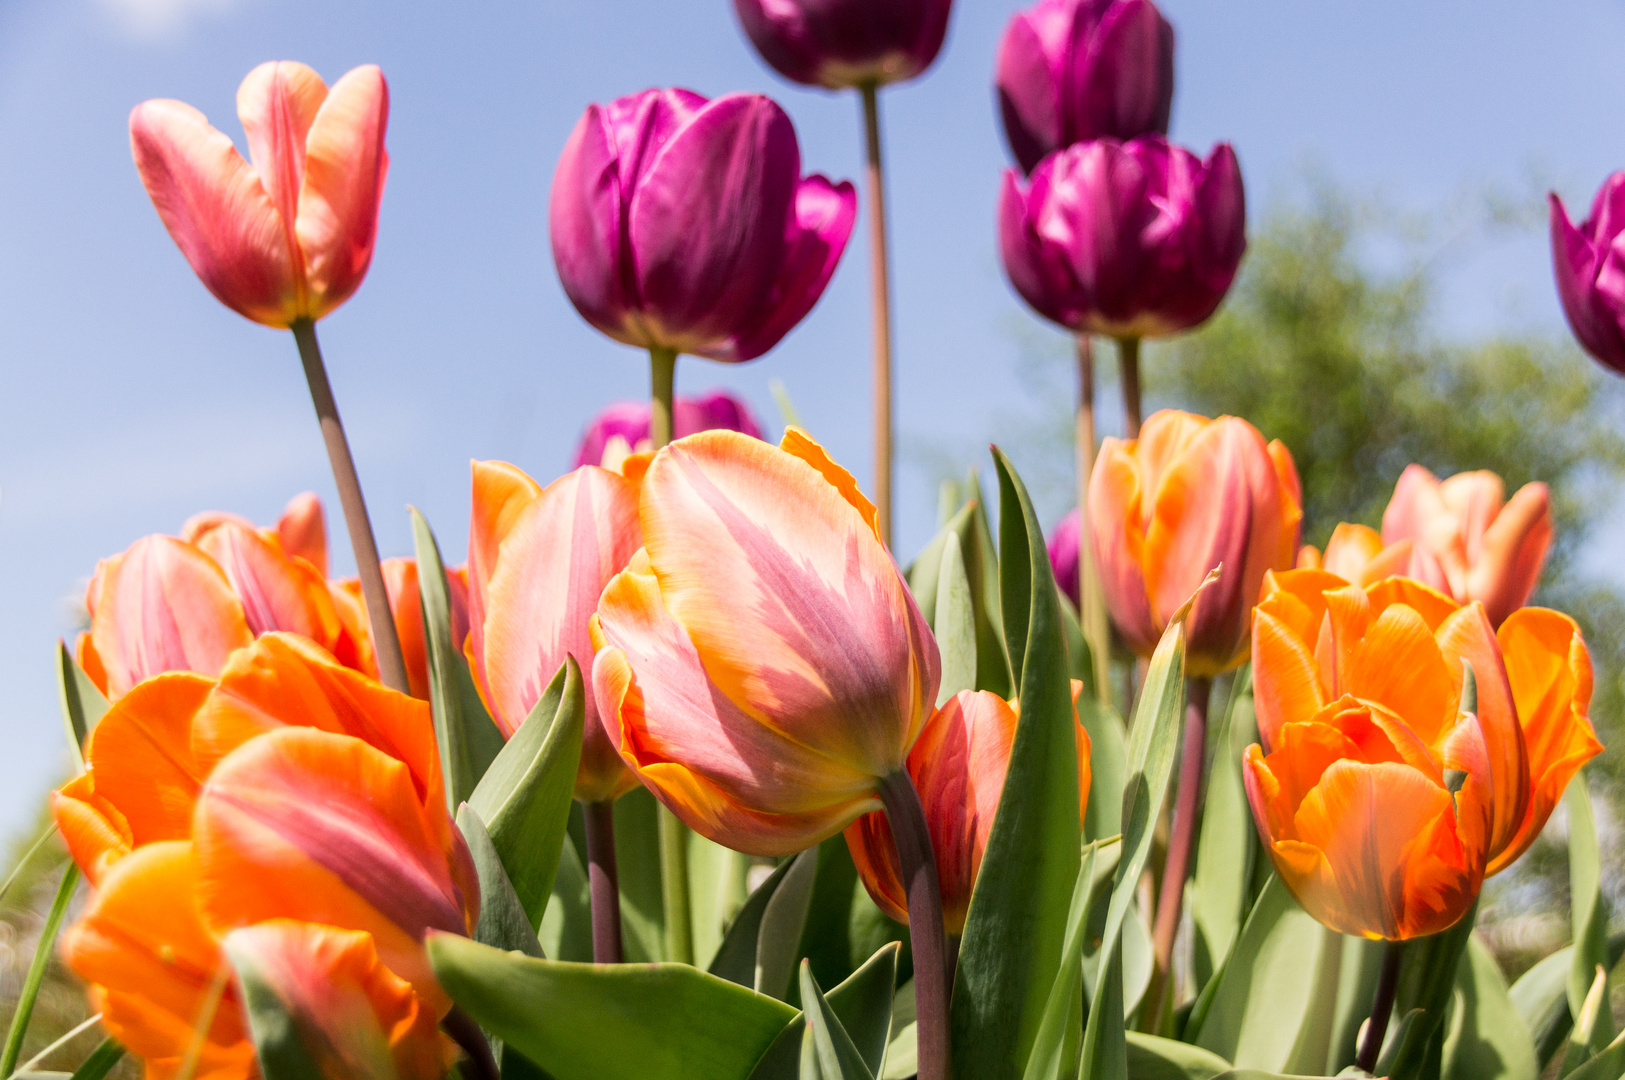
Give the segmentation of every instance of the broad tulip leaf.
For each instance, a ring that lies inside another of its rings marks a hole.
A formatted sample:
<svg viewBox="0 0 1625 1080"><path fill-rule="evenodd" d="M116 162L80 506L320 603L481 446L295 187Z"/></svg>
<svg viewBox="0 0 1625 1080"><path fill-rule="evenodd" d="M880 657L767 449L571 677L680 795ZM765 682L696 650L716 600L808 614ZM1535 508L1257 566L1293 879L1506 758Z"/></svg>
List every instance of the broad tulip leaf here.
<svg viewBox="0 0 1625 1080"><path fill-rule="evenodd" d="M1077 749L1071 689L1059 605L1044 540L1027 492L1003 453L995 450L1001 490L1002 592L1008 651L1019 674L1021 711L1001 798L970 904L952 997L951 1033L955 1076L979 1080L1020 1077L1042 1020L1045 1005L1058 971L1072 894L1081 859Z"/></svg>
<svg viewBox="0 0 1625 1080"><path fill-rule="evenodd" d="M761 925L769 903L797 860L785 860L750 895L726 934L708 969L711 974L746 987L755 987L756 957Z"/></svg>
<svg viewBox="0 0 1625 1080"><path fill-rule="evenodd" d="M1567 987L1567 997L1571 1016L1577 1016L1599 965L1609 971L1607 931L1609 904L1601 888L1600 854L1594 817L1584 770L1570 782L1564 797L1569 819L1569 862L1571 909L1574 949ZM1598 1053L1612 1042L1614 1033L1611 1012L1604 1008L1592 1033L1591 1045Z"/></svg>
<svg viewBox="0 0 1625 1080"><path fill-rule="evenodd" d="M79 1067L71 1075L71 1080L102 1080L124 1058L126 1051L124 1047L109 1036L103 1039Z"/></svg>
<svg viewBox="0 0 1625 1080"><path fill-rule="evenodd" d="M449 589L437 542L426 520L415 508L411 510L430 689L431 703L449 813L455 815L458 806L469 800L486 770L503 748L504 738L481 702L462 652L462 642L453 641Z"/></svg>
<svg viewBox="0 0 1625 1080"><path fill-rule="evenodd" d="M896 991L892 1007L890 1041L885 1051L883 1066L879 1074L879 1080L908 1080L918 1073L918 1048L917 1013L913 982L911 980Z"/></svg>
<svg viewBox="0 0 1625 1080"><path fill-rule="evenodd" d="M872 904L860 882L844 836L838 833L818 845L818 868L807 921L799 951L800 955L811 962L814 975L822 985L835 985L845 980L870 953L857 954L852 941L852 931L859 901Z"/></svg>
<svg viewBox="0 0 1625 1080"><path fill-rule="evenodd" d="M878 1073L888 1053L888 1037L892 1027L893 999L899 945L891 943L877 952L844 981L828 992L825 998L871 1073ZM804 1014L799 1014L779 1034L750 1075L749 1080L795 1080L799 1072L805 1022Z"/></svg>
<svg viewBox="0 0 1625 1080"><path fill-rule="evenodd" d="M59 701L70 751L76 772L84 771L83 748L87 737L110 707L110 703L77 663L64 642L59 639L58 664Z"/></svg>
<svg viewBox="0 0 1625 1080"><path fill-rule="evenodd" d="M263 978L251 955L235 954L228 941L225 952L235 972L241 1010L255 1048L261 1076L266 1080L304 1080L323 1076L323 1071L311 1054L283 1000L274 987Z"/></svg>
<svg viewBox="0 0 1625 1080"><path fill-rule="evenodd" d="M531 924L529 914L510 880L501 857L478 812L469 804L464 804L459 810L456 822L466 842L478 875L480 890L480 908L474 938L483 944L506 950L516 950L533 957L542 958L543 951Z"/></svg>
<svg viewBox="0 0 1625 1080"><path fill-rule="evenodd" d="M784 1001L789 997L790 981L796 970L800 941L805 929L817 869L818 857L816 849L810 849L789 860L789 871L764 905L757 937L754 960L753 989Z"/></svg>
<svg viewBox="0 0 1625 1080"><path fill-rule="evenodd" d="M799 979L800 997L804 1004L802 1041L799 1068L799 1080L873 1080L874 1075L811 974L810 966L805 960L800 964Z"/></svg>
<svg viewBox="0 0 1625 1080"><path fill-rule="evenodd" d="M527 717L489 767L469 799L469 805L487 825L490 838L533 927L539 925L551 892L567 827L583 737L585 694L581 672L574 659L568 657Z"/></svg>
<svg viewBox="0 0 1625 1080"><path fill-rule="evenodd" d="M967 501L952 515L913 563L907 574L910 587L922 612L930 623L935 616L943 555L950 533L958 538L975 614L977 675L975 687L1010 697L1014 691L1005 645L1000 590L1000 565L979 488L973 472L967 486Z"/></svg>
<svg viewBox="0 0 1625 1080"><path fill-rule="evenodd" d="M1573 961L1573 946L1569 945L1541 960L1521 976L1512 986L1509 997L1534 1039L1537 1059L1543 1066L1563 1046L1573 1026L1573 1019L1568 1007L1567 984ZM1614 934L1608 939L1607 968L1610 972L1625 953L1625 934Z"/></svg>
<svg viewBox="0 0 1625 1080"><path fill-rule="evenodd" d="M562 842L559 862L552 892L538 931L538 936L546 956L557 960L591 962L593 958L589 879L571 838L567 834Z"/></svg>
<svg viewBox="0 0 1625 1080"><path fill-rule="evenodd" d="M691 924L696 968L708 968L747 898L747 876L752 863L748 857L691 832L687 838L689 873Z"/></svg>
<svg viewBox="0 0 1625 1080"><path fill-rule="evenodd" d="M1250 665L1240 669L1232 680L1226 711L1214 738L1215 750L1202 811L1196 868L1192 884L1195 980L1199 991L1222 965L1241 930L1249 908L1248 886L1254 861L1258 856L1258 838L1242 779L1242 757L1246 747L1256 740Z"/></svg>
<svg viewBox="0 0 1625 1080"><path fill-rule="evenodd" d="M941 660L941 678L936 704L940 706L960 691L974 689L976 681L976 639L974 606L958 535L947 533L940 567L933 625Z"/></svg>
<svg viewBox="0 0 1625 1080"><path fill-rule="evenodd" d="M1127 1055L1129 1075L1136 1080L1206 1080L1229 1071L1232 1064L1202 1048L1174 1040L1130 1031L1127 1035Z"/></svg>
<svg viewBox="0 0 1625 1080"><path fill-rule="evenodd" d="M624 960L628 962L657 962L665 959L664 912L658 832L658 804L646 788L639 786L615 802L614 821L622 918Z"/></svg>
<svg viewBox="0 0 1625 1080"><path fill-rule="evenodd" d="M1385 942L1345 935L1337 996L1336 1013L1328 1053L1326 1072L1334 1073L1353 1065L1357 1052L1359 1031L1368 1018L1379 979Z"/></svg>
<svg viewBox="0 0 1625 1080"><path fill-rule="evenodd" d="M1218 977L1213 999L1195 1032L1194 1043L1241 1067L1320 1074L1329 1058L1344 948L1342 936L1320 925L1300 907L1280 879L1272 876L1247 920L1229 958Z"/></svg>
<svg viewBox="0 0 1625 1080"><path fill-rule="evenodd" d="M1097 692L1101 682L1095 669L1092 648L1083 629L1078 612L1070 597L1058 590L1057 595L1061 607L1063 627L1067 648L1071 677L1082 683L1084 696L1094 697L1098 701L1107 696Z"/></svg>
<svg viewBox="0 0 1625 1080"><path fill-rule="evenodd" d="M1083 1033L1082 1020L1084 1014L1083 961L1096 868L1100 844L1090 844L1083 857L1073 893L1061 956L1061 966L1048 998L1038 1033L1024 1071L1024 1080L1069 1080L1076 1074Z"/></svg>
<svg viewBox="0 0 1625 1080"><path fill-rule="evenodd" d="M1091 841L1120 835L1123 792L1127 768L1126 735L1121 717L1111 706L1101 703L1093 695L1083 694L1077 702L1078 717L1091 739L1090 761L1091 781L1083 833Z"/></svg>
<svg viewBox="0 0 1625 1080"><path fill-rule="evenodd" d="M1535 1080L1540 1071L1529 1030L1511 1000L1505 979L1493 955L1474 937L1459 967L1456 980L1459 1025L1452 1021L1454 1030L1443 1046L1443 1080Z"/></svg>
<svg viewBox="0 0 1625 1080"><path fill-rule="evenodd" d="M1595 1056L1568 1074L1566 1080L1618 1080L1625 1075L1625 1033L1622 1033Z"/></svg>
<svg viewBox="0 0 1625 1080"><path fill-rule="evenodd" d="M459 936L437 933L428 938L427 951L441 985L481 1026L559 1080L744 1080L781 1030L798 1014L789 1006L688 966L676 964L591 965L542 960L496 950Z"/></svg>
<svg viewBox="0 0 1625 1080"><path fill-rule="evenodd" d="M1595 1055L1593 1041L1599 1020L1607 998L1608 978L1603 968L1599 965L1568 1040L1557 1075L1561 1078L1567 1076Z"/></svg>

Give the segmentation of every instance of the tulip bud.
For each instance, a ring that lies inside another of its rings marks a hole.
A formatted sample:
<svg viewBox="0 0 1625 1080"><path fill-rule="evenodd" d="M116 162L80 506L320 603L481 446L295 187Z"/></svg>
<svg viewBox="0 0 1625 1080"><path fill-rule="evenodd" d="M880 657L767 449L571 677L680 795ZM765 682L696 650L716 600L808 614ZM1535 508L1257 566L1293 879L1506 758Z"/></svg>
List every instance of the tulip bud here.
<svg viewBox="0 0 1625 1080"><path fill-rule="evenodd" d="M1621 253L1615 242L1625 227L1625 171L1611 174L1596 195L1588 218L1575 227L1556 193L1549 195L1553 262L1559 297L1572 331L1584 349L1607 368L1625 375L1625 290L1621 286Z"/></svg>
<svg viewBox="0 0 1625 1080"><path fill-rule="evenodd" d="M360 286L370 264L388 159L383 143L388 111L388 88L377 66L355 68L329 89L310 67L286 61L259 65L242 82L236 102L253 164L244 161L227 136L212 127L200 111L175 100L152 100L137 106L129 118L132 150L140 176L164 224L203 283L223 304L258 323L285 328L300 319L320 319L338 307Z"/></svg>
<svg viewBox="0 0 1625 1080"><path fill-rule="evenodd" d="M1199 595L1188 619L1187 675L1207 678L1237 666L1248 658L1251 611L1268 571L1291 568L1296 554L1301 515L1299 482L1290 454L1279 440L1268 444L1254 427L1237 417L1208 418L1165 409L1148 418L1137 441L1105 438L1089 484L1089 519L1092 547L1112 621L1131 650L1149 657L1170 620L1214 568L1222 568L1218 581Z"/></svg>
<svg viewBox="0 0 1625 1080"><path fill-rule="evenodd" d="M613 438L620 437L624 454L650 451L650 403L645 400L636 402L618 402L604 409L586 429L578 446L574 467L596 464L613 471L619 467L619 461L613 461L605 455ZM762 438L762 431L754 415L744 400L724 390L696 397L676 397L673 410L673 438L679 438L702 431L719 429L738 431L756 438Z"/></svg>
<svg viewBox="0 0 1625 1080"><path fill-rule="evenodd" d="M652 90L589 108L571 135L556 169L550 203L552 249L563 288L584 319L612 338L639 347L669 349L724 361L749 361L770 349L810 311L833 273L856 217L856 195L850 183L834 185L820 175L801 178L798 142L789 118L774 102L760 95L734 94L710 101L688 90Z"/></svg>
<svg viewBox="0 0 1625 1080"><path fill-rule="evenodd" d="M1079 595L1081 516L1075 508L1062 517L1047 542L1047 549L1058 592L1075 602Z"/></svg>
<svg viewBox="0 0 1625 1080"><path fill-rule="evenodd" d="M638 504L646 548L605 588L595 617L593 682L598 707L628 766L686 824L709 839L749 854L782 855L804 850L881 806L880 783L899 772L935 701L940 671L935 641L878 533L876 508L859 492L854 479L799 429L791 428L778 448L735 432L704 431L658 451L644 476Z"/></svg>
<svg viewBox="0 0 1625 1080"><path fill-rule="evenodd" d="M1229 144L1219 144L1205 161L1153 134L1124 143L1108 138L1072 146L1043 159L1024 186L1015 170L1006 170L999 212L999 241L1003 263L1014 288L1038 313L1071 330L1122 338L1163 337L1193 328L1213 314L1232 283L1246 246L1244 193L1238 165Z"/></svg>
<svg viewBox="0 0 1625 1080"><path fill-rule="evenodd" d="M734 6L746 34L767 63L785 77L799 83L837 89L886 84L911 79L929 67L943 46L952 0L735 0Z"/></svg>
<svg viewBox="0 0 1625 1080"><path fill-rule="evenodd" d="M1150 0L1040 0L1036 5L1011 17L998 51L996 82L1005 132L1013 153L1025 173L1030 173L1047 154L1074 144L1102 138L1129 140L1143 135L1167 133L1174 87L1174 30Z"/></svg>
<svg viewBox="0 0 1625 1080"><path fill-rule="evenodd" d="M1412 464L1402 473L1383 518L1382 539L1387 546L1409 540L1411 555L1404 573L1464 603L1475 599L1483 603L1496 626L1526 603L1535 588L1553 536L1548 489L1542 482L1528 483L1506 501L1502 479L1488 470L1457 474L1442 482L1420 465Z"/></svg>

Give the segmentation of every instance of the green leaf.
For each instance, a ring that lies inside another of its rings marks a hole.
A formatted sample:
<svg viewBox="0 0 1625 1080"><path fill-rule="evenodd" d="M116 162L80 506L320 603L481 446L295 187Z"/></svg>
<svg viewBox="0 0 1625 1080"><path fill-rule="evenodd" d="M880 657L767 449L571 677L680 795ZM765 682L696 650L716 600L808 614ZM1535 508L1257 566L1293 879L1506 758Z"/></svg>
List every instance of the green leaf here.
<svg viewBox="0 0 1625 1080"><path fill-rule="evenodd" d="M82 751L89 734L111 706L106 698L79 666L63 641L58 639L58 664L59 700L72 759L77 773L84 770Z"/></svg>
<svg viewBox="0 0 1625 1080"><path fill-rule="evenodd" d="M1326 1068L1330 1074L1353 1065L1358 1050L1357 1041L1360 1028L1368 1018L1379 979L1385 942L1345 935L1334 1022Z"/></svg>
<svg viewBox="0 0 1625 1080"><path fill-rule="evenodd" d="M708 968L711 974L743 986L754 988L756 983L756 958L761 925L769 903L796 862L809 853L803 852L797 859L784 861L750 894L724 938Z"/></svg>
<svg viewBox="0 0 1625 1080"><path fill-rule="evenodd" d="M628 962L657 962L665 958L664 910L658 832L658 804L646 788L639 786L615 802L614 811L617 862L622 918L624 959Z"/></svg>
<svg viewBox="0 0 1625 1080"><path fill-rule="evenodd" d="M1591 802L1583 770L1569 785L1564 797L1569 819L1569 870L1574 949L1567 985L1567 997L1571 1016L1577 1016L1599 965L1609 971L1607 931L1610 907L1601 887L1600 853ZM1592 1033L1591 1045L1598 1053L1611 1042L1614 1035L1611 1012L1604 1008Z"/></svg>
<svg viewBox="0 0 1625 1080"><path fill-rule="evenodd" d="M800 997L804 1004L803 1027L799 1074L800 1080L873 1080L873 1074L814 979L809 964L805 960L801 962L799 979Z"/></svg>
<svg viewBox="0 0 1625 1080"><path fill-rule="evenodd" d="M1622 1033L1595 1056L1568 1075L1566 1080L1618 1080L1625 1075L1625 1033Z"/></svg>
<svg viewBox="0 0 1625 1080"><path fill-rule="evenodd" d="M1078 717L1091 739L1090 762L1091 782L1084 824L1084 836L1093 841L1121 834L1122 799L1127 768L1126 735L1121 717L1113 708L1100 702L1093 695L1085 694L1077 702Z"/></svg>
<svg viewBox="0 0 1625 1080"><path fill-rule="evenodd" d="M788 998L791 978L795 971L801 937L805 929L817 868L818 856L815 848L801 853L789 862L790 869L765 905L761 916L755 951L753 989L784 1001Z"/></svg>
<svg viewBox="0 0 1625 1080"><path fill-rule="evenodd" d="M552 891L566 830L582 745L585 700L582 675L574 659L568 657L520 727L493 760L467 802L486 825L491 839L533 928L539 924Z"/></svg>
<svg viewBox="0 0 1625 1080"><path fill-rule="evenodd" d="M891 1037L885 1053L883 1066L879 1074L879 1080L908 1080L918 1073L918 1051L917 1012L913 981L911 980L897 990L894 998L891 1019Z"/></svg>
<svg viewBox="0 0 1625 1080"><path fill-rule="evenodd" d="M1458 991L1456 1015L1462 1020L1459 1029L1443 1044L1444 1080L1535 1080L1540 1071L1529 1030L1511 1001L1505 980L1493 955L1475 938L1471 939L1458 969L1456 985Z"/></svg>
<svg viewBox="0 0 1625 1080"><path fill-rule="evenodd" d="M994 451L1000 479L1004 621L1010 656L1019 658L1020 716L1000 801L969 908L951 1006L954 1073L962 1078L1020 1077L1037 1032L1056 976L1081 855L1077 745L1067 658L1053 576L1038 521L1024 487L1002 452Z"/></svg>
<svg viewBox="0 0 1625 1080"><path fill-rule="evenodd" d="M1200 991L1223 963L1242 928L1249 909L1248 885L1258 848L1257 833L1243 784L1242 759L1246 746L1257 740L1251 689L1251 665L1241 667L1232 680L1225 714L1214 737L1215 749L1202 811L1197 863L1192 885L1192 905L1195 982Z"/></svg>
<svg viewBox="0 0 1625 1080"><path fill-rule="evenodd" d="M689 865L690 905L695 967L708 968L747 897L747 876L752 863L748 857L691 832L687 839Z"/></svg>
<svg viewBox="0 0 1625 1080"><path fill-rule="evenodd" d="M959 537L951 532L947 534L940 567L933 625L941 659L941 678L936 705L941 705L960 691L974 689L977 671L975 614L969 580L966 574Z"/></svg>
<svg viewBox="0 0 1625 1080"><path fill-rule="evenodd" d="M845 980L826 994L827 1002L852 1040L869 1071L878 1072L888 1052L888 1035L892 1026L893 995L899 946L893 942L878 951ZM751 1073L749 1080L797 1080L805 1022L803 1014L799 1014L780 1033Z"/></svg>
<svg viewBox="0 0 1625 1080"><path fill-rule="evenodd" d="M944 553L949 534L957 537L970 589L975 619L977 673L975 687L1010 697L1014 691L1005 645L1000 594L1000 567L978 485L973 472L968 485L969 499L946 523L917 558L907 574L910 587L921 610L933 628Z"/></svg>
<svg viewBox="0 0 1625 1080"><path fill-rule="evenodd" d="M1573 962L1573 946L1569 945L1541 960L1515 982L1510 992L1511 1000L1535 1041L1537 1060L1543 1064L1549 1061L1567 1039L1573 1024L1567 1001L1567 982ZM1610 935L1607 948L1607 969L1611 971L1625 952L1625 934Z"/></svg>
<svg viewBox="0 0 1625 1080"><path fill-rule="evenodd" d="M1209 1051L1186 1043L1137 1032L1128 1032L1127 1037L1128 1074L1136 1080L1207 1080L1231 1070L1231 1064Z"/></svg>
<svg viewBox="0 0 1625 1080"><path fill-rule="evenodd" d="M688 966L676 964L591 965L542 960L496 950L458 936L435 933L427 941L428 954L440 984L481 1026L560 1080L744 1080L781 1030L797 1015L789 1006Z"/></svg>
<svg viewBox="0 0 1625 1080"><path fill-rule="evenodd" d="M1605 970L1599 965L1596 970L1592 984L1583 1002L1566 1047L1563 1059L1558 1072L1558 1077L1565 1077L1595 1055L1593 1044L1596 1028L1606 1000L1608 979Z"/></svg>
<svg viewBox="0 0 1625 1080"><path fill-rule="evenodd" d="M50 960L54 954L56 941L68 907L80 878L79 867L70 863L65 869L53 902L46 915L34 955L19 992L3 1048L0 1052L0 1077L9 1076L14 1070Z"/></svg>
<svg viewBox="0 0 1625 1080"><path fill-rule="evenodd" d="M122 1060L126 1053L125 1047L109 1036L99 1044L72 1075L71 1080L102 1080Z"/></svg>
<svg viewBox="0 0 1625 1080"><path fill-rule="evenodd" d="M1426 1057L1443 1049L1435 1046L1455 993L1456 977L1476 920L1477 902L1453 927L1440 933L1406 942L1401 963L1396 1000L1396 1015L1420 1014L1406 1040L1391 1039L1385 1049L1383 1066L1398 1080L1427 1075L1432 1071Z"/></svg>
<svg viewBox="0 0 1625 1080"><path fill-rule="evenodd" d="M552 893L538 931L538 937L545 955L557 960L591 962L592 956L590 885L586 871L577 853L573 840L567 835L563 841Z"/></svg>
<svg viewBox="0 0 1625 1080"><path fill-rule="evenodd" d="M250 1036L255 1047L260 1073L264 1080L306 1080L323 1076L323 1070L310 1052L296 1022L275 987L263 978L254 957L237 953L228 941L224 950L235 972L242 1011L245 1015Z"/></svg>
<svg viewBox="0 0 1625 1080"><path fill-rule="evenodd" d="M1074 888L1061 956L1061 966L1050 992L1037 1036L1026 1064L1023 1080L1068 1080L1076 1075L1083 1033L1082 1020L1084 1014L1083 963L1099 844L1090 844L1084 854Z"/></svg>
<svg viewBox="0 0 1625 1080"><path fill-rule="evenodd" d="M500 855L479 814L471 804L464 804L459 810L456 822L467 844L478 875L480 890L480 910L474 938L481 943L505 950L516 950L537 958L544 956L527 911L509 878Z"/></svg>
<svg viewBox="0 0 1625 1080"><path fill-rule="evenodd" d="M1229 958L1217 978L1216 993L1192 1041L1237 1065L1267 1070L1321 1073L1329 1058L1344 948L1342 936L1321 926L1300 907L1280 879L1273 875L1248 918Z"/></svg>
<svg viewBox="0 0 1625 1080"><path fill-rule="evenodd" d="M452 641L449 591L439 549L428 523L415 508L411 509L433 717L443 773L448 812L455 815L458 806L468 801L486 770L503 748L504 739L480 700L458 642Z"/></svg>
<svg viewBox="0 0 1625 1080"><path fill-rule="evenodd" d="M837 833L818 846L818 870L799 954L811 962L814 975L822 985L835 985L845 980L874 950L858 955L852 937L859 901L872 905L859 879L844 836Z"/></svg>
<svg viewBox="0 0 1625 1080"><path fill-rule="evenodd" d="M1058 590L1057 595L1061 608L1064 634L1067 646L1070 675L1083 684L1083 695L1099 700L1107 695L1099 694L1097 688L1101 682L1095 670L1091 646L1086 637L1076 608L1069 596Z"/></svg>

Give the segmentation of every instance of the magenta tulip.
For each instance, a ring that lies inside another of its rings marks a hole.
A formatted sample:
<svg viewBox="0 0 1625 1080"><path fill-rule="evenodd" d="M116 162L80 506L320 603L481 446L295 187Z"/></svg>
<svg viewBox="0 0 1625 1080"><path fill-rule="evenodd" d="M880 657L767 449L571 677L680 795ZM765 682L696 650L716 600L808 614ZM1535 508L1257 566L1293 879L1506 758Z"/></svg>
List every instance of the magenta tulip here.
<svg viewBox="0 0 1625 1080"><path fill-rule="evenodd" d="M822 293L842 253L856 215L855 190L817 175L801 178L798 143L790 119L773 101L760 95L734 94L711 101L683 89L651 90L588 108L566 145L555 174L550 209L553 255L566 292L584 319L611 337L630 345L695 354L721 361L749 361L767 351L806 315Z"/></svg>
<svg viewBox="0 0 1625 1080"><path fill-rule="evenodd" d="M1076 143L1103 138L1128 139L1167 132L1174 86L1174 32L1151 0L1043 0L1012 17L999 47L996 82L1005 131L1012 151L1025 173L1031 173L1045 155Z"/></svg>
<svg viewBox="0 0 1625 1080"><path fill-rule="evenodd" d="M574 463L576 468L586 465L603 465L612 440L619 437L626 453L651 450L650 435L651 406L647 401L624 401L612 404L601 412L583 434ZM718 390L702 396L676 398L673 413L673 439L703 431L719 429L737 431L759 439L762 435L761 427L745 401L725 391Z"/></svg>
<svg viewBox="0 0 1625 1080"><path fill-rule="evenodd" d="M1205 161L1153 134L1124 143L1110 138L1076 145L1046 157L1024 187L1015 170L1006 170L999 217L1001 256L1014 288L1041 314L1071 330L1129 339L1171 335L1197 326L1213 313L1232 283L1246 246L1244 195L1239 167L1230 145L1220 143Z"/></svg>
<svg viewBox="0 0 1625 1080"><path fill-rule="evenodd" d="M882 85L914 78L933 63L944 42L952 0L735 0L737 15L754 46L776 71L795 82L835 89Z"/></svg>
<svg viewBox="0 0 1625 1080"><path fill-rule="evenodd" d="M1625 237L1625 171L1611 175L1596 195L1589 217L1577 227L1571 221L1561 200L1554 192L1550 197L1553 258L1558 294L1572 331L1584 349L1606 367L1625 375Z"/></svg>
<svg viewBox="0 0 1625 1080"><path fill-rule="evenodd" d="M1047 551L1058 589L1063 595L1075 601L1079 595L1080 514L1076 508L1066 514L1055 527L1047 543Z"/></svg>

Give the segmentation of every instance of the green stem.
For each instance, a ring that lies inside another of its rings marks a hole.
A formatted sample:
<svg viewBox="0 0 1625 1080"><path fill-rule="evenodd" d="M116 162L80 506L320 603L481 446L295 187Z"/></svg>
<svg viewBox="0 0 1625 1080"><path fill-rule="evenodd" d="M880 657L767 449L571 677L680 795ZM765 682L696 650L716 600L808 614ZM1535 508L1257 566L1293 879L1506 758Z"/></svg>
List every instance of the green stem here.
<svg viewBox="0 0 1625 1080"><path fill-rule="evenodd" d="M1374 1072L1397 996L1403 941L1389 941L1385 943L1378 984L1374 996L1373 1006L1364 1036L1358 1049L1355 1066L1368 1074Z"/></svg>
<svg viewBox="0 0 1625 1080"><path fill-rule="evenodd" d="M892 533L893 401L892 342L884 178L877 85L871 82L860 87L865 130L867 205L870 229L872 301L874 334L873 351L873 415L875 470L873 500L876 507L881 538L889 547Z"/></svg>
<svg viewBox="0 0 1625 1080"><path fill-rule="evenodd" d="M1120 376L1124 408L1125 430L1127 439L1138 439L1143 418L1142 412L1140 366L1139 362L1140 348L1140 339L1136 337L1118 338L1121 371Z"/></svg>
<svg viewBox="0 0 1625 1080"><path fill-rule="evenodd" d="M14 1071L44 977L54 950L59 931L80 876L78 866L70 864L64 872L54 901L48 912L33 959L22 986L0 1058L0 1077L10 1077Z"/></svg>
<svg viewBox="0 0 1625 1080"><path fill-rule="evenodd" d="M673 440L673 411L675 372L677 351L665 348L651 347L649 351L651 364L651 406L650 433L651 449L656 452Z"/></svg>

